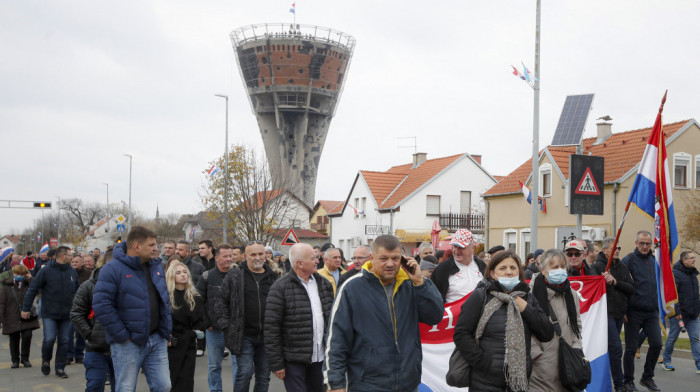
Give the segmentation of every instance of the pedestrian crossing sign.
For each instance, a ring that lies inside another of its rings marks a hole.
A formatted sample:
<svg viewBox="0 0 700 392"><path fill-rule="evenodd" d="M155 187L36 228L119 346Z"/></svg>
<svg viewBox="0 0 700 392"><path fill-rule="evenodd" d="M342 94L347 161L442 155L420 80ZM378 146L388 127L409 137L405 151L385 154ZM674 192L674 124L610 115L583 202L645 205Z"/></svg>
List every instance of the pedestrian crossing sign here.
<svg viewBox="0 0 700 392"><path fill-rule="evenodd" d="M580 194L591 195L600 195L600 189L597 184L595 180L591 171L590 167L587 167L574 193Z"/></svg>

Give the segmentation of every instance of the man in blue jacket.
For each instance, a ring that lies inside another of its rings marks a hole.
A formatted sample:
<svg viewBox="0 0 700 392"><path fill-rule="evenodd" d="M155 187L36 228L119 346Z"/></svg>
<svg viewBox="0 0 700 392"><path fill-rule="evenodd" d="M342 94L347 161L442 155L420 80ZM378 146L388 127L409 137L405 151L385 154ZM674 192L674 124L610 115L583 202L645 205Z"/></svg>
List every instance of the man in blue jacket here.
<svg viewBox="0 0 700 392"><path fill-rule="evenodd" d="M93 309L96 317L104 327L107 341L110 345L117 391L135 391L139 369L143 369L151 391L167 392L171 389L167 349L172 327L169 297L161 261L157 257L156 234L147 228L136 226L129 232L126 243L121 243L115 246L112 261L103 267L94 290Z"/></svg>
<svg viewBox="0 0 700 392"><path fill-rule="evenodd" d="M695 254L691 251L683 251L680 256L680 260L674 265L673 270L678 296L678 303L675 304L675 315L669 319L670 329L663 354L663 366L665 370L674 371L671 361L674 346L681 330L679 322L684 322L686 328L690 339L691 349L697 373L700 374L700 320L698 316L700 313L700 294L698 278L698 271L695 266L696 258Z"/></svg>
<svg viewBox="0 0 700 392"><path fill-rule="evenodd" d="M401 244L395 236L381 235L373 241L371 260L365 263L362 272L347 280L337 293L331 315L324 364L324 380L330 392L347 390L352 391L417 391L420 383L422 357L419 322L434 325L442 320L444 310L442 297L432 281L423 278L418 263L409 257L406 270L401 267Z"/></svg>
<svg viewBox="0 0 700 392"><path fill-rule="evenodd" d="M648 338L649 346L640 383L651 391L661 391L653 380L654 374L654 369L662 347L661 333L659 323L659 313L657 296L656 263L652 248L653 243L651 233L643 230L637 232L635 243L636 249L621 260L628 268L633 280L635 291L629 302L626 321L624 325L625 335L625 351L623 357L624 382L628 392L637 391L634 381L634 358L636 350L639 345L639 331L643 330Z"/></svg>
<svg viewBox="0 0 700 392"><path fill-rule="evenodd" d="M29 317L31 308L37 293L41 291L42 297L41 317L43 322L44 338L42 344L42 363L41 370L44 375L50 374L50 362L52 358L54 342L58 339L55 362L55 375L61 378L68 378L64 370L66 363L66 356L71 330L70 311L74 296L79 286L78 275L70 264L71 256L67 247L61 246L56 250L55 260L51 260L37 273L25 295L21 316L24 320Z"/></svg>

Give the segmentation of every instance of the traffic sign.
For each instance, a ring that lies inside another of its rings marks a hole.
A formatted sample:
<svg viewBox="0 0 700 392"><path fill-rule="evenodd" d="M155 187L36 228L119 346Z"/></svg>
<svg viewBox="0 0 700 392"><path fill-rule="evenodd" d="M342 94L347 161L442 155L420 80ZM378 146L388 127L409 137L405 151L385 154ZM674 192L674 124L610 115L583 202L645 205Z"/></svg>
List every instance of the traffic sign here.
<svg viewBox="0 0 700 392"><path fill-rule="evenodd" d="M116 231L119 232L125 232L125 224L117 224L116 227Z"/></svg>
<svg viewBox="0 0 700 392"><path fill-rule="evenodd" d="M121 224L125 223L127 219L122 215L120 214L115 218L117 222Z"/></svg>
<svg viewBox="0 0 700 392"><path fill-rule="evenodd" d="M297 236L294 232L293 229L290 228L281 243L281 245L294 245L299 243L299 240Z"/></svg>
<svg viewBox="0 0 700 392"><path fill-rule="evenodd" d="M569 210L569 214L604 215L604 194L603 190L604 180L604 158L595 156L571 154L569 161L569 199L570 197Z"/></svg>

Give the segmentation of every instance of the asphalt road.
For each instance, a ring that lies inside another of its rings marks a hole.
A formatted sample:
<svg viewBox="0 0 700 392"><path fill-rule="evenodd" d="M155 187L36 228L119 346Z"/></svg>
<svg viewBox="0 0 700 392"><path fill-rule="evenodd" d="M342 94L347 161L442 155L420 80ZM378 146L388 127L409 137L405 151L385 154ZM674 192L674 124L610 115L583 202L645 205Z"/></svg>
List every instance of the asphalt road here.
<svg viewBox="0 0 700 392"><path fill-rule="evenodd" d="M73 364L66 367L65 372L69 375L69 379L59 379L52 373L48 376L44 376L40 371L41 358L40 360L42 330L35 330L33 338L30 359L34 367L13 369L10 368L9 338L5 336L0 337L0 392L11 391L34 392L72 392L81 391L85 389L84 367L78 364ZM688 352L675 354L673 361L676 371L672 372L664 371L659 364L656 368L656 383L664 391L695 391L700 390L700 374L696 374L694 364ZM197 359L195 378L195 391L207 391L207 363L206 355ZM232 391L231 364L230 359L224 359L223 391ZM284 391L283 383L271 374L271 381L270 392L279 392ZM635 381L640 392L646 390L638 384L643 365L644 352L641 359L635 361L637 378ZM145 378L141 375L138 382L137 391L149 391Z"/></svg>

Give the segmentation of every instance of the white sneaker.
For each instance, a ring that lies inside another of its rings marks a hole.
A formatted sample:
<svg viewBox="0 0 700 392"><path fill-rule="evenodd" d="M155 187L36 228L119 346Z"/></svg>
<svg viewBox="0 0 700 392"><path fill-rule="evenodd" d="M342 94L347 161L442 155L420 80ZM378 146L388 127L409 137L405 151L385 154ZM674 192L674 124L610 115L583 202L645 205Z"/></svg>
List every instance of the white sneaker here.
<svg viewBox="0 0 700 392"><path fill-rule="evenodd" d="M204 351L202 350L197 350L196 352L196 356L199 357L203 356L204 355Z"/></svg>
<svg viewBox="0 0 700 392"><path fill-rule="evenodd" d="M229 349L225 348L223 354L222 359L225 359L229 357L230 355Z"/></svg>

